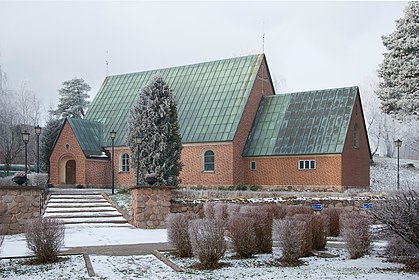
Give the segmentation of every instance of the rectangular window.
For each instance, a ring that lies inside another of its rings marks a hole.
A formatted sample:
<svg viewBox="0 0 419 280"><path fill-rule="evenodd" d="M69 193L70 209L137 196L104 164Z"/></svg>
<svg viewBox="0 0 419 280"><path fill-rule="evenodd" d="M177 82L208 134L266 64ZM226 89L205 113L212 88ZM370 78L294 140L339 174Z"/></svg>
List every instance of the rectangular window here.
<svg viewBox="0 0 419 280"><path fill-rule="evenodd" d="M314 160L299 160L299 169L302 170L316 169L316 161Z"/></svg>
<svg viewBox="0 0 419 280"><path fill-rule="evenodd" d="M255 171L256 169L256 161L250 161L250 169L251 171Z"/></svg>

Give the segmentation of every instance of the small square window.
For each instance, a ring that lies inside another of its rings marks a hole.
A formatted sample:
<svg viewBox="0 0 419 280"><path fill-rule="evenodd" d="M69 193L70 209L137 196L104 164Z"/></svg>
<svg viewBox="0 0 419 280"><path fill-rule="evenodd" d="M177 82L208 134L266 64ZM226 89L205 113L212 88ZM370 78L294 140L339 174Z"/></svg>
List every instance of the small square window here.
<svg viewBox="0 0 419 280"><path fill-rule="evenodd" d="M316 160L299 160L299 169L301 170L305 170L316 169Z"/></svg>
<svg viewBox="0 0 419 280"><path fill-rule="evenodd" d="M250 169L251 171L255 171L256 169L256 161L250 161Z"/></svg>

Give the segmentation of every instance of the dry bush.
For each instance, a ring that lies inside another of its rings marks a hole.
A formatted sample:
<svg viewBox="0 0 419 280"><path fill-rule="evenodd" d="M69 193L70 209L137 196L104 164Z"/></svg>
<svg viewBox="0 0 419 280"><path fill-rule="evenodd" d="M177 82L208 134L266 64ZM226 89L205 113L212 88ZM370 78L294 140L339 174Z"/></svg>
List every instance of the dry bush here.
<svg viewBox="0 0 419 280"><path fill-rule="evenodd" d="M215 203L213 206L214 216L216 219L221 219L227 221L229 212L228 211L228 203L224 203L220 202L219 203Z"/></svg>
<svg viewBox="0 0 419 280"><path fill-rule="evenodd" d="M295 205L291 205L286 207L286 215L287 217L291 217L297 214L313 214L313 210L309 206Z"/></svg>
<svg viewBox="0 0 419 280"><path fill-rule="evenodd" d="M215 217L215 211L214 206L219 202L206 202L203 206L203 210L205 219L214 219Z"/></svg>
<svg viewBox="0 0 419 280"><path fill-rule="evenodd" d="M279 240L279 243L282 248L282 256L279 260L285 265L291 265L291 266L300 264L299 258L302 257L303 247L304 232L305 222L294 219L290 219L280 220L275 219L273 222L273 233L275 237Z"/></svg>
<svg viewBox="0 0 419 280"><path fill-rule="evenodd" d="M38 262L41 263L49 263L54 262L58 260L58 254L60 250L64 244L64 237L65 233L64 224L60 221L56 219L50 218L38 218L28 222L25 229L25 233L27 244L28 249L32 251L35 255Z"/></svg>
<svg viewBox="0 0 419 280"><path fill-rule="evenodd" d="M231 238L234 250L240 258L246 258L251 257L255 253L256 249L256 238L254 230L254 220L247 215L242 213L237 213L230 217L228 229L230 238Z"/></svg>
<svg viewBox="0 0 419 280"><path fill-rule="evenodd" d="M175 246L176 254L180 257L192 257L192 249L191 244L188 233L188 228L190 220L198 219L198 215L193 213L170 213L167 218L167 233L169 242Z"/></svg>
<svg viewBox="0 0 419 280"><path fill-rule="evenodd" d="M371 212L374 217L382 223L387 225L390 230L401 238L410 245L415 248L416 252L419 252L419 192L414 190L410 190L403 192L394 194L386 200L376 204Z"/></svg>
<svg viewBox="0 0 419 280"><path fill-rule="evenodd" d="M305 256L310 256L312 255L313 243L313 219L314 215L312 214L295 214L291 219L292 219L305 222L302 231L303 229L302 235L303 233L302 250L302 256L307 257Z"/></svg>
<svg viewBox="0 0 419 280"><path fill-rule="evenodd" d="M356 259L361 257L368 253L370 245L369 230L369 222L367 217L358 214L352 213L345 213L340 216L342 234L344 239L346 243L346 246L349 252L351 259Z"/></svg>
<svg viewBox="0 0 419 280"><path fill-rule="evenodd" d="M398 236L393 236L390 240L386 248L386 254L389 260L399 262L405 264L408 270L417 271L419 270L419 252L415 248Z"/></svg>
<svg viewBox="0 0 419 280"><path fill-rule="evenodd" d="M327 234L328 222L327 217L320 215L313 215L313 219L312 238L313 243L312 245L314 250L321 250L325 249L327 241Z"/></svg>
<svg viewBox="0 0 419 280"><path fill-rule="evenodd" d="M336 208L332 207L334 208L325 208L323 209L321 214L327 217L328 219L328 234L331 236L335 237L339 236L340 232L340 220L339 218L343 211L341 208Z"/></svg>
<svg viewBox="0 0 419 280"><path fill-rule="evenodd" d="M201 264L202 268L207 269L212 269L217 268L219 260L223 257L226 250L226 243L224 237L224 222L217 219L201 219L197 220L190 221L189 230L188 230L194 256L198 258Z"/></svg>
<svg viewBox="0 0 419 280"><path fill-rule="evenodd" d="M276 204L272 204L274 205L270 205L270 212L272 213L273 219L284 219L286 216L286 207L282 205Z"/></svg>
<svg viewBox="0 0 419 280"><path fill-rule="evenodd" d="M254 228L255 239L256 245L256 249L255 253L272 253L272 226L273 216L270 210L270 206L266 205L260 206L242 206L241 212L247 216L254 221L253 230Z"/></svg>
<svg viewBox="0 0 419 280"><path fill-rule="evenodd" d="M1 224L0 227L0 249L3 243L4 239L4 237L3 227Z"/></svg>
<svg viewBox="0 0 419 280"><path fill-rule="evenodd" d="M230 217L234 216L234 215L239 213L241 208L241 206L242 205L233 203L229 203L227 204L227 208L228 216Z"/></svg>

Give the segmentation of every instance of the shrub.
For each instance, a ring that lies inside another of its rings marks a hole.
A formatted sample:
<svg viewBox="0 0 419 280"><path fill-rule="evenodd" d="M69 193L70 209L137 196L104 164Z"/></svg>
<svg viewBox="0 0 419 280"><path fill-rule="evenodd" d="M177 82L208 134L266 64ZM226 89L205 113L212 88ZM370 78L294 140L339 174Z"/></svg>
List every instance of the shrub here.
<svg viewBox="0 0 419 280"><path fill-rule="evenodd" d="M382 223L387 225L390 230L412 246L416 251L418 255L419 253L419 191L409 190L404 192L395 194L384 201L375 205L371 212L374 217Z"/></svg>
<svg viewBox="0 0 419 280"><path fill-rule="evenodd" d="M0 227L0 249L3 243L4 239L4 237L3 227L1 224Z"/></svg>
<svg viewBox="0 0 419 280"><path fill-rule="evenodd" d="M234 251L235 251L240 258L246 258L250 257L255 253L256 249L256 238L254 230L254 220L247 215L242 213L238 213L230 217L229 222L228 231L229 229L229 235L232 241Z"/></svg>
<svg viewBox="0 0 419 280"><path fill-rule="evenodd" d="M340 232L340 222L339 218L341 214L344 211L340 208L336 208L332 207L334 208L327 208L323 209L321 214L327 217L328 221L328 234L335 237L339 236Z"/></svg>
<svg viewBox="0 0 419 280"><path fill-rule="evenodd" d="M201 264L202 268L209 269L217 268L219 260L223 257L226 250L226 245L224 237L224 223L217 219L200 219L191 221L189 225L189 237L191 242L193 254L198 258Z"/></svg>
<svg viewBox="0 0 419 280"><path fill-rule="evenodd" d="M312 226L313 224L312 233L312 239L313 243L312 245L314 250L321 250L325 249L327 241L327 232L328 224L327 217L320 215L313 215L313 221Z"/></svg>
<svg viewBox="0 0 419 280"><path fill-rule="evenodd" d="M246 215L252 220L254 221L253 227L254 229L255 239L256 245L256 249L255 253L272 253L272 222L273 218L272 214L270 210L270 206L264 205L262 206L244 206L241 211Z"/></svg>
<svg viewBox="0 0 419 280"><path fill-rule="evenodd" d="M415 271L419 271L419 255L416 249L408 243L398 236L393 236L390 240L386 248L386 254L391 261L401 262L405 264L407 269Z"/></svg>
<svg viewBox="0 0 419 280"><path fill-rule="evenodd" d="M291 217L297 214L313 214L313 210L309 206L295 205L291 205L286 207L286 215L287 217Z"/></svg>
<svg viewBox="0 0 419 280"><path fill-rule="evenodd" d="M299 221L303 221L304 223L302 230L303 237L302 244L302 256L306 257L312 255L313 241L313 219L314 215L312 214L295 214L291 219L297 220Z"/></svg>
<svg viewBox="0 0 419 280"><path fill-rule="evenodd" d="M233 203L229 203L228 202L227 207L228 216L231 217L240 212L241 208L241 206L242 205Z"/></svg>
<svg viewBox="0 0 419 280"><path fill-rule="evenodd" d="M358 214L350 213L344 213L340 217L342 232L343 237L346 243L346 246L349 252L351 259L356 259L361 257L368 253L370 244L369 231L369 222L367 218Z"/></svg>
<svg viewBox="0 0 419 280"><path fill-rule="evenodd" d="M270 206L270 212L272 213L273 219L284 219L286 216L286 207L282 205L274 204Z"/></svg>
<svg viewBox="0 0 419 280"><path fill-rule="evenodd" d="M64 224L57 219L49 218L38 218L28 222L26 226L25 233L27 244L28 249L32 251L35 255L38 262L41 263L47 263L54 262L58 260L58 254L60 250L64 244L64 237L65 233Z"/></svg>
<svg viewBox="0 0 419 280"><path fill-rule="evenodd" d="M291 266L300 264L299 258L302 257L303 247L302 249L305 222L294 219L290 219L280 220L275 219L273 222L273 233L282 248L282 256L280 260L284 265Z"/></svg>
<svg viewBox="0 0 419 280"><path fill-rule="evenodd" d="M198 218L198 215L193 213L170 213L167 218L167 233L169 242L175 246L176 254L180 257L192 257L192 249L191 244L188 233L188 227L190 221Z"/></svg>
<svg viewBox="0 0 419 280"><path fill-rule="evenodd" d="M214 219L215 217L215 212L214 205L218 202L206 202L203 206L203 210L205 219Z"/></svg>

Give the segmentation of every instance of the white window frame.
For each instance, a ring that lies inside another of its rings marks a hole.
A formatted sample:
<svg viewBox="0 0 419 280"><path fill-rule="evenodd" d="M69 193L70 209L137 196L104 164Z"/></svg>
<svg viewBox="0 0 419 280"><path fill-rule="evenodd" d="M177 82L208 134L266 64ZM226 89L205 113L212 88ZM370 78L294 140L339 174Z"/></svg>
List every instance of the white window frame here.
<svg viewBox="0 0 419 280"><path fill-rule="evenodd" d="M256 161L250 161L250 165L249 168L250 166L250 171L256 171Z"/></svg>
<svg viewBox="0 0 419 280"><path fill-rule="evenodd" d="M312 159L308 160L299 160L298 163L298 169L301 170L313 170L317 169L317 164L316 160Z"/></svg>
<svg viewBox="0 0 419 280"><path fill-rule="evenodd" d="M120 153L119 164L119 172L124 173L128 173L130 169L130 157L128 153L122 153L121 155ZM127 157L127 162L125 162L124 156L126 155Z"/></svg>
<svg viewBox="0 0 419 280"><path fill-rule="evenodd" d="M203 162L203 172L213 173L215 170L215 152L212 150L208 149L203 152L202 160ZM207 165L208 167L211 163L212 162L207 162L207 157L211 156L209 155L205 155L209 152L213 153L212 154L212 159L213 157L212 164L212 169L207 169Z"/></svg>

